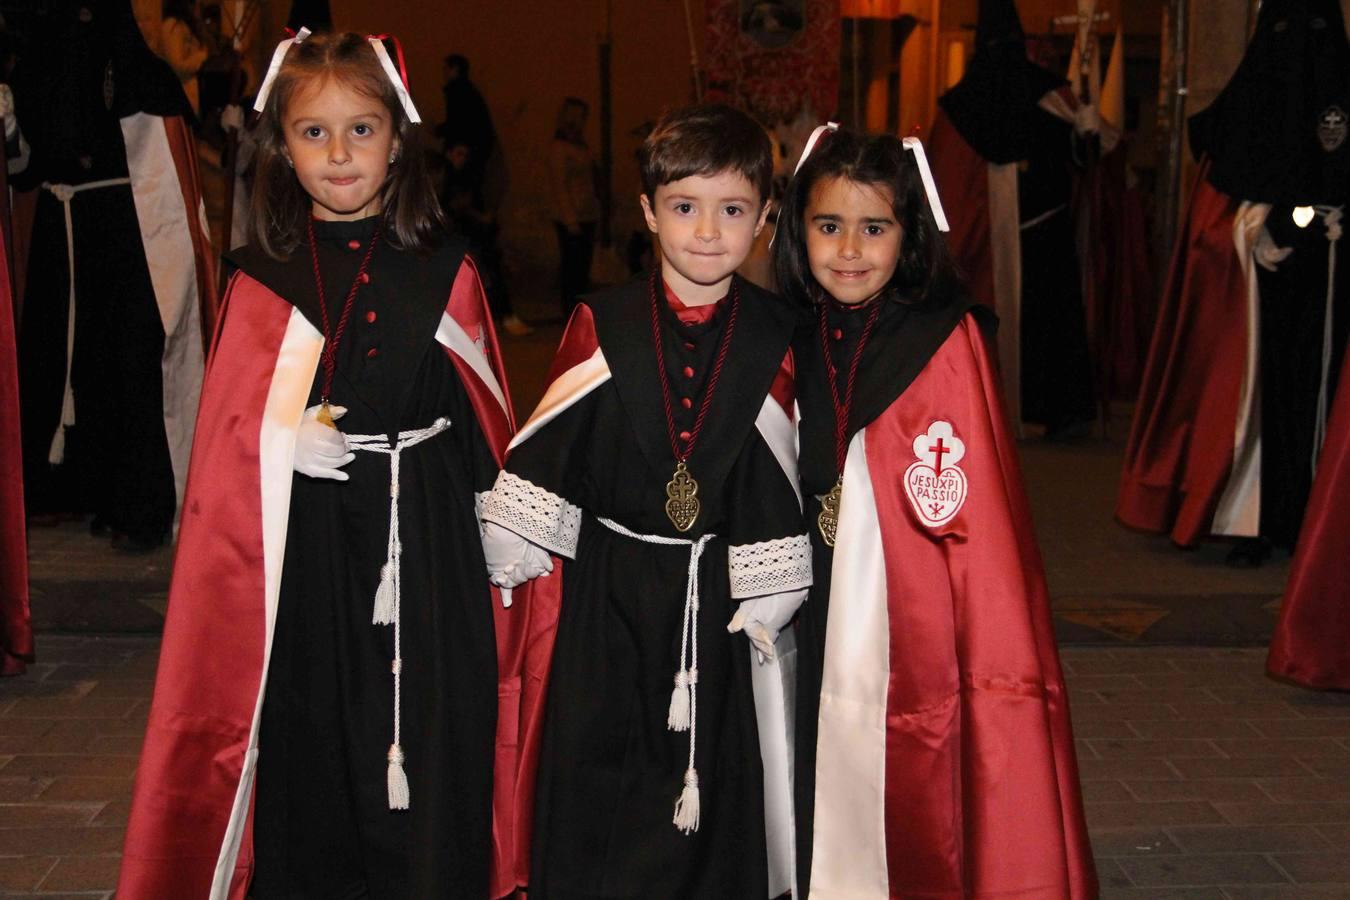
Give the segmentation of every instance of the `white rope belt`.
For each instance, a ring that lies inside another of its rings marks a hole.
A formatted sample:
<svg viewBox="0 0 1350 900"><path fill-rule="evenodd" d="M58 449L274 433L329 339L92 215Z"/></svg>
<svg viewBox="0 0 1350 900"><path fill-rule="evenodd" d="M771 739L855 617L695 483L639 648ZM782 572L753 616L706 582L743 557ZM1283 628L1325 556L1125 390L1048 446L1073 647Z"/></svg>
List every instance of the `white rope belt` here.
<svg viewBox="0 0 1350 900"><path fill-rule="evenodd" d="M375 595L372 623L378 625L394 625L394 657L391 667L393 678L393 739L387 754L387 780L389 809L409 809L410 793L404 766L404 756L401 744L401 560L402 550L399 521L400 465L402 451L436 436L450 427L450 420L441 416L428 428L400 432L396 443L391 446L386 435L345 435L350 450L385 454L390 457L390 513L386 563L381 567L381 579Z"/></svg>
<svg viewBox="0 0 1350 900"><path fill-rule="evenodd" d="M130 184L130 177L121 177L73 185L44 182L42 188L49 191L63 206L68 268L68 312L65 375L61 417L49 447L48 461L55 466L64 461L65 439L65 428L75 425L75 410L71 378L75 331L76 276L72 210L71 201L76 193Z"/></svg>
<svg viewBox="0 0 1350 900"><path fill-rule="evenodd" d="M1315 473L1318 458L1326 437L1331 375L1330 369L1333 352L1333 307L1335 296L1336 255L1337 243L1342 235L1342 223L1343 207L1323 207L1315 208L1325 224L1328 243L1328 269L1321 365L1321 377L1316 416L1312 458L1312 468Z"/></svg>
<svg viewBox="0 0 1350 900"><path fill-rule="evenodd" d="M599 522L614 532L645 543L670 546L688 546L690 550L682 631L680 667L675 676L668 717L668 729L674 731L689 731L689 754L683 789L675 805L673 824L685 834L698 830L700 815L700 789L695 763L698 663L697 625L699 606L699 575L700 561L707 544L716 535L707 533L696 541L636 533L607 518L597 517Z"/></svg>

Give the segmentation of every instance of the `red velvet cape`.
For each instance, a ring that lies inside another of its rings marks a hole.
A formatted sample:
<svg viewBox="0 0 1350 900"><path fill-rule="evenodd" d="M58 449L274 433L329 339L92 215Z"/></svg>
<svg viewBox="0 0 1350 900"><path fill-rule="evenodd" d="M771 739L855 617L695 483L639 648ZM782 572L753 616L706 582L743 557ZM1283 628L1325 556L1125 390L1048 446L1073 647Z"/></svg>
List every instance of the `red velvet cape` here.
<svg viewBox="0 0 1350 900"><path fill-rule="evenodd" d="M15 308L9 273L7 241L0 240L0 675L20 674L33 659L34 649L29 610L28 571L20 431Z"/></svg>
<svg viewBox="0 0 1350 900"><path fill-rule="evenodd" d="M817 748L812 898L1021 898L1027 900L1095 898L1097 885L1083 812L1067 699L1052 630L1048 595L995 366L984 336L968 314L899 399L854 437L849 449L832 574ZM906 486L935 430L946 424L964 452L944 450L943 471L959 468L967 488L964 502L941 524L922 521L914 505L952 501L937 495L912 501Z"/></svg>
<svg viewBox="0 0 1350 900"><path fill-rule="evenodd" d="M1350 571L1346 561L1350 556L1350 355L1346 358L1341 375L1305 518L1301 530L1267 663L1268 672L1310 687L1350 690Z"/></svg>
<svg viewBox="0 0 1350 900"><path fill-rule="evenodd" d="M275 531L269 536L269 517L288 507L294 437L318 360L322 337L292 305L243 273L235 275L221 310L202 396L155 689L134 791L117 894L122 898L217 897L242 900L252 875L251 791L265 654L280 576ZM472 263L462 266L451 291L441 331L455 331L459 342L441 340L473 404L481 429L499 462L514 425L492 321ZM510 816L515 769L520 662L525 639L521 618L502 608L493 592L499 659L499 714L494 802L494 889L503 895L513 888L514 824Z"/></svg>
<svg viewBox="0 0 1350 900"><path fill-rule="evenodd" d="M1247 351L1247 285L1232 235L1238 202L1214 189L1205 178L1207 165L1198 171L1188 211L1176 246L1159 307L1156 326L1126 449L1115 515L1125 525L1151 532L1168 533L1178 545L1193 545L1208 534L1233 465L1235 425Z"/></svg>

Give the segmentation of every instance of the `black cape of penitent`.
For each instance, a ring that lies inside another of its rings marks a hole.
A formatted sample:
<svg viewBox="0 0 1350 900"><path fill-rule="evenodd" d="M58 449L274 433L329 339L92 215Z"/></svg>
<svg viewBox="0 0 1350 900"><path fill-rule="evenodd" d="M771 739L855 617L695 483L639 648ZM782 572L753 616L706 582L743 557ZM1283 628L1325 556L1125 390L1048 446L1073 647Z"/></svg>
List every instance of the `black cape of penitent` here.
<svg viewBox="0 0 1350 900"><path fill-rule="evenodd" d="M1195 156L1210 156L1209 182L1231 197L1283 206L1344 204L1350 191L1350 143L1347 139L1347 114L1350 110L1350 49L1338 0L1267 0L1261 8L1255 33L1234 76L1212 104L1189 120L1190 141Z"/></svg>
<svg viewBox="0 0 1350 900"><path fill-rule="evenodd" d="M1038 103L1046 94L1068 83L1060 76L1030 61L1026 53L1024 35L1013 0L981 0L974 53L960 82L940 97L938 102L965 141L986 160L1000 164L1028 158L1034 137L1036 119L1045 114L1038 109Z"/></svg>

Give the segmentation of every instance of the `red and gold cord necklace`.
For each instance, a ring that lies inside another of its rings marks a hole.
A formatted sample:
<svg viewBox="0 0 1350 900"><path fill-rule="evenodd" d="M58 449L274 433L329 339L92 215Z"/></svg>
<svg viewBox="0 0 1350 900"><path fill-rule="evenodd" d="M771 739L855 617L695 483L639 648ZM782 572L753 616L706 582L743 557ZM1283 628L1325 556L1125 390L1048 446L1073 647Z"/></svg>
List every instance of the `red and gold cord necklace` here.
<svg viewBox="0 0 1350 900"><path fill-rule="evenodd" d="M331 328L313 226L313 220L310 216L306 222L308 243L310 249L324 335L324 346L321 357L324 373L324 380L320 396L321 406L316 420L336 429L330 410L331 390L336 367L336 353L348 324L356 295L362 283L382 230L382 223L377 222L369 244L344 301L335 332Z"/></svg>
<svg viewBox="0 0 1350 900"><path fill-rule="evenodd" d="M822 507L816 521L826 546L834 547L837 535L839 510L843 486L843 475L847 446L847 430L857 376L862 355L879 316L883 301L879 298L872 302L857 346L850 361L842 402L838 386L838 373L831 354L827 334L827 301L819 304L819 331L824 362L830 389L834 418L833 432L837 478L835 485L822 500Z"/></svg>
<svg viewBox="0 0 1350 900"><path fill-rule="evenodd" d="M699 514L701 505L697 496L698 484L688 471L687 464L704 424L714 392L722 371L736 321L739 302L739 290L733 280L728 317L716 354L714 366L705 389L694 424L686 438L676 435L668 373L665 365L660 320L657 271L653 271L650 281L650 302L652 331L667 431L676 465L672 479L666 486L667 501L664 508L676 530L683 533L691 529Z"/></svg>

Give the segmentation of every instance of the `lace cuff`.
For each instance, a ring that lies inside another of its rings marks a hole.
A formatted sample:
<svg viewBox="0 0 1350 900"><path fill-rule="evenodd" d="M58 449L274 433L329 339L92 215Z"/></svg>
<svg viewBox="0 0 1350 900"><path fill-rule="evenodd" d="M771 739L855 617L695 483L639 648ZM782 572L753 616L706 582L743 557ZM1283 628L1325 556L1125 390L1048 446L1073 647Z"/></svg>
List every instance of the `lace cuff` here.
<svg viewBox="0 0 1350 900"><path fill-rule="evenodd" d="M812 562L809 535L803 534L763 542L729 547L729 563L731 596L734 600L807 588L812 584Z"/></svg>
<svg viewBox="0 0 1350 900"><path fill-rule="evenodd" d="M481 519L498 523L534 543L558 555L574 559L582 517L581 509L555 494L509 472L501 471L491 492L484 496L481 508Z"/></svg>

